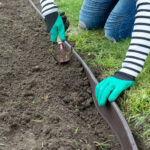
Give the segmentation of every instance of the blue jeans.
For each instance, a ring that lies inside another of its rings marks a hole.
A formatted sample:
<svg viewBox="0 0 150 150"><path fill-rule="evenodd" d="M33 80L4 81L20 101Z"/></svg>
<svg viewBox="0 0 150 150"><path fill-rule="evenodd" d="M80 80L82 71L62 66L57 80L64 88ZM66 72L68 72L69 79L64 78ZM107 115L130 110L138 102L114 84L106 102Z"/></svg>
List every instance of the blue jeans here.
<svg viewBox="0 0 150 150"><path fill-rule="evenodd" d="M131 35L133 28L136 11L136 0L84 0L80 13L79 22L79 26L80 26L85 29L96 29L104 27L105 31L105 34L106 38L116 41L127 38L127 37L131 37Z"/></svg>

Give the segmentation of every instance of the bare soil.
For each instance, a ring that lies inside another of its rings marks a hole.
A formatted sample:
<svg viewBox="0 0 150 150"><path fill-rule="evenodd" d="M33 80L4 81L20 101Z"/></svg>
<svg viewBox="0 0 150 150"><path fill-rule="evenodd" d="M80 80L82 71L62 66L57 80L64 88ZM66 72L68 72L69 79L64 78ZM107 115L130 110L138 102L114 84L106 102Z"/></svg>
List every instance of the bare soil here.
<svg viewBox="0 0 150 150"><path fill-rule="evenodd" d="M70 63L63 65L58 64L52 57L49 52L51 45L48 35L42 21L37 16L35 12L25 0L0 0L0 150L121 150L120 146L116 138L106 123L97 112L93 103L91 96L91 90L87 79L79 62L73 57ZM96 76L100 78L101 75L100 68L92 68Z"/></svg>

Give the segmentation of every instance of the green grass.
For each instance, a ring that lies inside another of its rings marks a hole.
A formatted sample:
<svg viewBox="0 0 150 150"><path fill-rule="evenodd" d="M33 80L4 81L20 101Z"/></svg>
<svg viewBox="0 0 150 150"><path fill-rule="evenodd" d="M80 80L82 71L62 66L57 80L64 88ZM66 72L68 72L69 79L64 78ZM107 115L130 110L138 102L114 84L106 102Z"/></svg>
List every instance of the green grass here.
<svg viewBox="0 0 150 150"><path fill-rule="evenodd" d="M111 145L107 144L107 141L102 143L96 142L95 140L94 144L95 144L97 148L100 148L100 150L105 150L106 146L107 147Z"/></svg>
<svg viewBox="0 0 150 150"><path fill-rule="evenodd" d="M81 30L78 26L79 15L83 0L56 0L57 3L59 7L59 12L65 11L69 19L71 25L70 26L68 34L69 35L69 39L75 42L75 48L77 52L82 53L86 53L89 55L93 55L96 57L93 59L91 59L87 61L88 63L96 66L100 66L103 72L103 78L107 77L111 75L116 71L121 68L122 61L124 60L126 52L127 52L130 40L131 39L129 39L115 43L106 39L104 35L104 29L88 31L86 30ZM132 86L130 90L125 91L125 93L121 99L120 104L121 102L121 109L125 116L129 124L136 133L140 136L145 139L146 142L150 142L150 127L147 120L150 118L150 62L150 56L149 56L140 75L136 78L136 85ZM142 125L142 130L141 128Z"/></svg>
<svg viewBox="0 0 150 150"><path fill-rule="evenodd" d="M4 57L6 55L4 53L0 53L0 57Z"/></svg>

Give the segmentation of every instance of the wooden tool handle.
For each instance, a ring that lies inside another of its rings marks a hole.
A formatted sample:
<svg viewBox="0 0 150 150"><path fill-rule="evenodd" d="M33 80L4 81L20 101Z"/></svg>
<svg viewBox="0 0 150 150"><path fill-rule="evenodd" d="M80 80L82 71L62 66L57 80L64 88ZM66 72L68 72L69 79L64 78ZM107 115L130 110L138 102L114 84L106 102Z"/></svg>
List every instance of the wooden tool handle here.
<svg viewBox="0 0 150 150"><path fill-rule="evenodd" d="M62 44L62 42L59 36L57 36L57 42L58 44Z"/></svg>

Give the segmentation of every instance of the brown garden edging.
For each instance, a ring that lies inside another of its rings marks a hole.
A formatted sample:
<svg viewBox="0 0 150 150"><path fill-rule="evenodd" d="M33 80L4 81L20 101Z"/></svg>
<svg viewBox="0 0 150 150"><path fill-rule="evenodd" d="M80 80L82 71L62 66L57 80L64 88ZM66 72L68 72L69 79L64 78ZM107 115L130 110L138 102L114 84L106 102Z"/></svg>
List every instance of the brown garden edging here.
<svg viewBox="0 0 150 150"><path fill-rule="evenodd" d="M96 100L95 95L95 87L98 83L98 82L94 75L91 71L87 65L83 60L77 53L73 48L72 51L73 54L78 60L82 65L85 71L90 83L92 90L92 94L93 100L97 109L97 110L108 124L111 128L117 137L119 141L120 145L121 143L122 150L138 150L136 143L130 129L128 125L119 108L115 102L109 103L105 106L103 107L99 107ZM44 18L39 10L32 1L33 0L28 0L32 6L36 11L40 17L44 20ZM64 43L66 47L71 48L72 48L70 44L66 41Z"/></svg>

